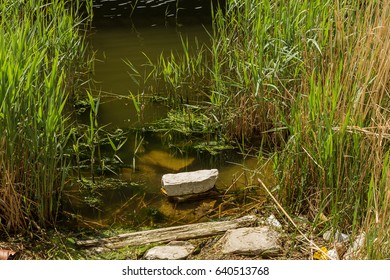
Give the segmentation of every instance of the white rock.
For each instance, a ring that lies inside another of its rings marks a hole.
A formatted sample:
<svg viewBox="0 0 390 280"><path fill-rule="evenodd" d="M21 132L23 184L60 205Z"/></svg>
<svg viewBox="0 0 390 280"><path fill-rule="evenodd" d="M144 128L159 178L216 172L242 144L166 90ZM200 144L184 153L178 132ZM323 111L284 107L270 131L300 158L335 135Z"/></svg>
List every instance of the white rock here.
<svg viewBox="0 0 390 280"><path fill-rule="evenodd" d="M162 189L164 193L168 196L181 196L193 194L197 194L205 192L213 188L218 177L218 169L212 169L210 170L202 170L191 172L185 172L174 174L166 174L162 176Z"/></svg>
<svg viewBox="0 0 390 280"><path fill-rule="evenodd" d="M332 230L330 230L326 231L323 235L323 239L326 241L330 241L331 239L332 234Z"/></svg>
<svg viewBox="0 0 390 280"><path fill-rule="evenodd" d="M364 232L360 234L356 237L356 238L353 244L353 247L352 247L354 251L356 251L362 248L364 244L365 240L365 234Z"/></svg>
<svg viewBox="0 0 390 280"><path fill-rule="evenodd" d="M337 230L335 234L333 236L332 234L332 230L328 230L323 234L323 238L325 241L329 241L342 242L346 241L350 238L349 237L347 234L341 233Z"/></svg>
<svg viewBox="0 0 390 280"><path fill-rule="evenodd" d="M282 225L280 223L272 213L266 220L267 224L276 228L280 228L278 229L282 228Z"/></svg>
<svg viewBox="0 0 390 280"><path fill-rule="evenodd" d="M222 244L222 252L225 254L230 254L230 253L246 255L260 255L264 257L268 257L278 255L281 250L279 243L280 234L276 231L272 229L267 226L262 227L248 228L241 228L232 230L228 230L219 242Z"/></svg>
<svg viewBox="0 0 390 280"><path fill-rule="evenodd" d="M344 256L344 259L349 260L355 259L358 255L359 252L362 248L364 244L365 240L365 234L364 232L360 234L359 234L354 241L351 247L349 248L348 249Z"/></svg>
<svg viewBox="0 0 390 280"><path fill-rule="evenodd" d="M194 250L195 248L191 243L182 241L173 241L164 246L157 246L152 248L148 250L145 256L146 259L151 260L179 260L187 258Z"/></svg>
<svg viewBox="0 0 390 280"><path fill-rule="evenodd" d="M339 256L336 250L334 249L332 249L328 251L327 254L329 258L329 259L334 260L339 260Z"/></svg>
<svg viewBox="0 0 390 280"><path fill-rule="evenodd" d="M349 236L346 234L342 233L337 237L337 241L340 242L344 242L349 240Z"/></svg>

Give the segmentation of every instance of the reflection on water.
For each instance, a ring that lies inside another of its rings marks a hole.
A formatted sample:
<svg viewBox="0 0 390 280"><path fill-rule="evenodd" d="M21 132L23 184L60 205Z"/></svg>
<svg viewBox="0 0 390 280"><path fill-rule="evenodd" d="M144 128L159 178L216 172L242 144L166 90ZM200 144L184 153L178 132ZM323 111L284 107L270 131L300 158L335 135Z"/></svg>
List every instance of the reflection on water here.
<svg viewBox="0 0 390 280"><path fill-rule="evenodd" d="M143 90L133 82L129 75L129 67L123 62L128 59L142 75L151 69L146 66L149 58L154 63L162 53L168 55L172 52L182 52L182 38L188 39L189 44L194 43L195 39L200 43L207 43L210 39L205 29L210 29L210 21L211 0L135 0L131 1L119 0L95 0L94 5L94 27L91 39L91 43L96 53L95 73L94 78L97 82L97 86L103 96L99 119L101 125L113 124L117 127L125 128L143 125L138 122L138 117L130 99L126 98L120 99L113 97L113 95L121 95L129 98L129 92L136 94ZM145 103L143 113L142 123L149 123L166 116L167 109L161 105ZM172 17L171 9L175 11L175 20L171 22L165 20ZM178 21L186 23L178 25Z"/></svg>
<svg viewBox="0 0 390 280"><path fill-rule="evenodd" d="M133 21L141 23L145 26L157 25L162 23L175 22L185 23L194 22L201 23L210 22L211 0L131 0L94 0L94 14L99 22L106 22L105 19L115 19L132 18ZM218 1L212 1L215 3Z"/></svg>
<svg viewBox="0 0 390 280"><path fill-rule="evenodd" d="M194 42L195 38L200 42L208 42L209 38L204 25L192 25L180 27L170 26L141 27L137 29L130 25L117 27L105 27L95 29L91 39L91 43L96 53L95 73L94 78L97 82L97 87L102 91L102 95L107 97L103 99L100 109L100 123L104 125L112 123L121 128L127 128L134 125L139 120L131 100L127 98L123 99L114 98L113 95L120 95L128 97L130 92L136 94L142 90L134 82L129 75L130 68L125 64L124 60L130 60L140 73L151 70L145 66L149 59L154 63L162 53L169 55L172 52L181 52L181 36L188 39L190 43ZM150 103L146 103L143 112L143 122L148 123L152 122L166 115L166 107ZM156 93L146 93L150 95Z"/></svg>

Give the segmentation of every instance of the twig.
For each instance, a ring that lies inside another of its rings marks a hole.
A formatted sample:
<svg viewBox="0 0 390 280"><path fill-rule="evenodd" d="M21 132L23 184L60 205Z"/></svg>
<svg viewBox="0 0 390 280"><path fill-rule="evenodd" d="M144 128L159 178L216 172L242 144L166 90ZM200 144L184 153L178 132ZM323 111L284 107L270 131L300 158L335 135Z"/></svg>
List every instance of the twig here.
<svg viewBox="0 0 390 280"><path fill-rule="evenodd" d="M318 167L324 171L324 168L315 161L314 159L306 149L302 146L302 148L310 158Z"/></svg>

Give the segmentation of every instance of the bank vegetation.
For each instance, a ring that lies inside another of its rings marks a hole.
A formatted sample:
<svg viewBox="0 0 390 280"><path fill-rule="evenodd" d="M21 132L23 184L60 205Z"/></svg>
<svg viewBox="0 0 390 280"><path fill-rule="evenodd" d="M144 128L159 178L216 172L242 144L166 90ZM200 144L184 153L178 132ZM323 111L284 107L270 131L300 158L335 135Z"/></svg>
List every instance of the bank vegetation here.
<svg viewBox="0 0 390 280"><path fill-rule="evenodd" d="M261 0L257 1L241 0L228 0L225 9L219 9L214 14L210 45L190 50L187 41L183 39L184 54L173 54L168 57L162 56L153 72L173 101L174 106L178 106L183 114L191 115L192 111L190 94L203 97L197 103L207 117L208 133L218 141L227 142L234 141L242 147L256 145L260 155L273 158L278 185L270 186L278 195L278 199L291 215L306 215L313 223L313 228L319 226L350 233L354 236L363 230L367 234L365 258L388 258L390 254L389 237L390 232L389 217L390 183L389 165L390 115L390 2L386 0L371 1L359 0L303 1Z"/></svg>

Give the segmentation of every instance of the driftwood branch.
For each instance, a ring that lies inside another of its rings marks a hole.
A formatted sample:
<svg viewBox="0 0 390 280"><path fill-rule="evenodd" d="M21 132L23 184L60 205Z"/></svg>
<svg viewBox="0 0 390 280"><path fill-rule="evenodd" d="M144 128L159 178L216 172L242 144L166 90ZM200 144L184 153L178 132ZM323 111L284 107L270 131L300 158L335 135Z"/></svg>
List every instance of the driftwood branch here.
<svg viewBox="0 0 390 280"><path fill-rule="evenodd" d="M168 242L176 240L186 240L211 236L222 234L228 230L233 229L250 226L254 224L257 218L253 216L244 216L244 217L228 221L214 222L209 222L194 224L171 227L151 230L138 232L127 233L107 238L89 240L77 241L76 244L81 247L97 247L109 249L113 249L122 248L126 246L138 246L156 242Z"/></svg>

